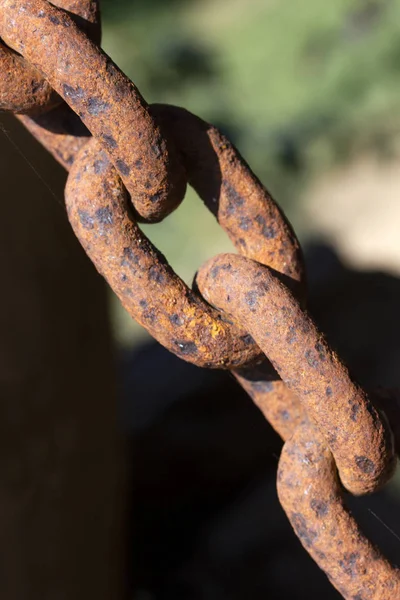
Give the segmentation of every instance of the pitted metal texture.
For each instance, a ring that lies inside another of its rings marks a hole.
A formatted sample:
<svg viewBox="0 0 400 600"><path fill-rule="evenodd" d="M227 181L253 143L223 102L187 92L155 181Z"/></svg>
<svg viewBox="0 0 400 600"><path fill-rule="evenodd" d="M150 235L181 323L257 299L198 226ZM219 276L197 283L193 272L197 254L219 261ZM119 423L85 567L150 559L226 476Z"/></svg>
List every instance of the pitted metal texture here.
<svg viewBox="0 0 400 600"><path fill-rule="evenodd" d="M395 448L400 448L400 407L398 396L383 392L369 395L351 378L346 367L328 345L306 311L305 272L300 244L283 212L234 147L218 129L181 108L157 104L149 106L138 89L99 47L100 20L97 1L0 0L0 109L11 111L69 172L66 190L66 204L69 220L86 253L120 299L127 311L167 348L185 360L202 367L229 369L285 441L278 471L279 498L300 541L343 596L349 600L380 600L400 598L399 573L364 536L343 503L343 487L355 494L371 493L384 484L395 471ZM188 288L139 228L140 221L157 222L169 215L182 202L187 184L191 185L233 241L239 255L218 255L200 268L192 290Z"/></svg>

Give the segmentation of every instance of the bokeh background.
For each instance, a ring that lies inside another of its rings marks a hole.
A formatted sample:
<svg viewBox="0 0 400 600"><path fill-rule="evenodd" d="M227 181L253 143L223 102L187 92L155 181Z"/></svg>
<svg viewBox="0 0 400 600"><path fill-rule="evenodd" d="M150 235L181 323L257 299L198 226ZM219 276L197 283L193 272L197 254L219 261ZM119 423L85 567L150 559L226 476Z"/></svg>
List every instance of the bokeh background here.
<svg viewBox="0 0 400 600"><path fill-rule="evenodd" d="M8 466L9 449L0 456L7 468L0 469L0 498L7 490L11 517L3 509L11 542L0 547L13 568L3 569L13 583L6 597L0 577L1 597L19 600L50 598L118 598L110 553L119 560L106 537L118 528L105 509L109 506L124 519L124 574L130 600L291 600L340 598L298 542L276 498L275 480L281 442L229 374L199 369L176 358L150 340L145 332L131 320L108 289L118 393L118 412L114 404L104 288L70 231L62 200L66 174L11 118L0 115L0 172L6 209L0 223L0 264L5 282L0 308L0 391L3 409L3 430L18 459ZM310 311L357 379L370 390L380 385L400 387L400 238L400 0L199 0L102 0L104 48L136 84L148 102L178 103L219 127L230 137L288 215L304 245L308 270ZM231 243L190 189L183 205L163 223L143 228L188 284L203 260L232 248ZM349 502L364 529L394 563L400 564L399 484L395 480L382 493ZM55 425L64 431L67 414L72 432L75 420L81 431L67 478ZM120 468L124 473L125 488L112 481ZM14 511L16 492L22 497L20 512ZM91 348L97 348L105 362L100 363ZM16 404L25 426L14 416ZM34 490L36 503L24 499ZM18 469L27 475L13 480ZM127 456L121 457L121 436ZM13 426L21 439L16 443Z"/></svg>

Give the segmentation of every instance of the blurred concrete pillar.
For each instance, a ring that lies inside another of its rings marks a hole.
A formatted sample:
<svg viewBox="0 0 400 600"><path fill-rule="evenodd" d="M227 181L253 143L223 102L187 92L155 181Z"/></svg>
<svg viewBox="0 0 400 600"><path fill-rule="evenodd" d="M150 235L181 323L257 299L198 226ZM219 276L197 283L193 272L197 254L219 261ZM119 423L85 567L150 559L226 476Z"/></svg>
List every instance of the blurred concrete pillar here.
<svg viewBox="0 0 400 600"><path fill-rule="evenodd" d="M0 596L2 600L107 600L121 598L122 534L123 495L121 487L123 467L122 445L117 432L117 415L114 376L104 285L71 233L63 203L63 186L66 175L13 118L0 116L0 124L8 133L10 139L0 130L1 215L0 227ZM17 148L24 154L39 173L34 172Z"/></svg>

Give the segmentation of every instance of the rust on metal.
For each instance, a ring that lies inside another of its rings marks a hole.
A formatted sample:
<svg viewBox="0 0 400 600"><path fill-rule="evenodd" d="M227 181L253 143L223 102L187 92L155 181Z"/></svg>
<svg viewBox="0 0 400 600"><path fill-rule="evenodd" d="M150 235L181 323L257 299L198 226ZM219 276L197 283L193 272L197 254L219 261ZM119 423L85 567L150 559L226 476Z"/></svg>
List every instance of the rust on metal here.
<svg viewBox="0 0 400 600"><path fill-rule="evenodd" d="M386 482L393 473L396 464L391 431L385 427L379 414L364 391L352 381L346 368L328 346L324 338L288 289L269 268L244 257L230 254L216 256L200 269L197 280L200 291L210 303L239 321L252 336L268 358L288 388L298 396L310 417L324 434L335 459L343 483L348 490L355 494L361 494L373 491Z"/></svg>
<svg viewBox="0 0 400 600"><path fill-rule="evenodd" d="M262 364L254 367L250 367L232 371L235 377L263 414L266 419L278 434L285 440L291 437L293 433L303 420L305 413L304 409L297 395L292 392L273 370L268 362L264 361Z"/></svg>
<svg viewBox="0 0 400 600"><path fill-rule="evenodd" d="M136 87L118 68L76 25L68 14L54 7L45 0L0 0L0 36L14 50L20 53L31 63L41 70L51 85L73 109L108 153L131 196L135 209L142 218L149 221L159 221L177 207L183 198L186 186L184 174L173 146L168 144L148 110L148 106Z"/></svg>
<svg viewBox="0 0 400 600"><path fill-rule="evenodd" d="M298 537L307 551L326 574L331 582L346 600L394 600L400 597L400 571L391 565L373 545L364 536L351 514L344 505L342 492L336 473L335 463L322 435L311 423L305 420L284 447L280 458L277 481L279 499Z"/></svg>
<svg viewBox="0 0 400 600"><path fill-rule="evenodd" d="M38 69L34 67L21 56L0 42L0 71L2 75L0 79L0 110L23 114L37 115L43 113L61 103L62 99L53 89ZM68 12L75 20L81 29L87 33L96 43L100 43L100 18L98 0L54 0L53 4Z"/></svg>
<svg viewBox="0 0 400 600"><path fill-rule="evenodd" d="M193 187L226 232L240 253L269 266L282 274L286 281L293 284L304 280L304 264L300 245L292 228L282 211L229 140L215 127L184 109L165 105L151 105L151 111L164 128L165 134L171 137L179 151L187 173L189 184Z"/></svg>
<svg viewBox="0 0 400 600"><path fill-rule="evenodd" d="M397 451L400 447L400 395L380 391L370 397L354 382L305 311L305 274L300 243L283 213L234 147L216 128L181 108L163 105L147 105L137 88L94 43L100 34L97 0L0 0L0 37L8 46L0 45L0 107L21 114L17 117L69 172L66 190L66 204L70 222L84 249L120 299L127 311L167 348L185 360L204 367L231 369L234 375L285 442L279 468L278 491L283 506L301 542L344 597L350 600L383 600L400 597L399 571L393 568L365 538L344 505L337 469L344 486L354 494L368 493L380 487L392 475L395 465L393 437L388 420L393 424ZM200 269L191 291L138 227L138 220L159 221L174 210L182 199L188 182L219 221L241 255L217 256ZM66 101L54 109L61 96Z"/></svg>
<svg viewBox="0 0 400 600"><path fill-rule="evenodd" d="M380 408L381 412L387 419L393 433L396 451L397 455L400 457L400 389L384 388L381 387L371 392L371 398L373 399L373 403Z"/></svg>
<svg viewBox="0 0 400 600"><path fill-rule="evenodd" d="M72 110L66 103L46 113L36 117L25 115L17 115L18 119L30 132L67 171L69 171L77 155L83 147L91 138L90 133L76 114Z"/></svg>
<svg viewBox="0 0 400 600"><path fill-rule="evenodd" d="M161 343L177 355L200 366L232 368L235 364L252 362L259 354L259 350L246 333L223 319L220 314L195 295L173 271L165 259L140 230L129 208L125 189L117 172L98 142L92 139L83 149L72 166L66 188L66 202L69 218L76 235L98 270L106 279L129 313L151 333Z"/></svg>
<svg viewBox="0 0 400 600"><path fill-rule="evenodd" d="M229 368L253 362L261 353L251 338L220 315L189 290L138 228L127 208L122 183L118 183L119 201L111 205L107 194L103 192L103 182L112 171L109 162L102 171L98 165L106 161L95 159L100 147L92 144L85 148L68 181L66 199L71 221L76 234L98 269L105 277L131 315L148 329L154 337L179 356L200 366ZM284 276L301 278L303 263L297 240L278 207L229 142L216 129L183 109L165 106L154 106L151 111L160 121L165 134L173 136L192 184L198 188L202 181L214 182L209 189L199 189L207 204L218 217L219 221L237 247L262 261L271 260L277 269L285 272ZM106 228L95 216L106 212L109 216ZM70 207L78 205L85 216L82 220ZM115 171L112 178L118 178Z"/></svg>

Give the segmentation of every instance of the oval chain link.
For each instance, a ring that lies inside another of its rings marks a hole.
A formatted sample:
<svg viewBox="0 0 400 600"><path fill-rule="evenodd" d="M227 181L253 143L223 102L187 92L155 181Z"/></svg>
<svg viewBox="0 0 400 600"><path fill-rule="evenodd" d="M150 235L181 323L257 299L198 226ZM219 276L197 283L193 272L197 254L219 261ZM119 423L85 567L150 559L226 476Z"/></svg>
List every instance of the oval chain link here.
<svg viewBox="0 0 400 600"><path fill-rule="evenodd" d="M84 249L133 317L146 327L154 337L178 356L202 367L229 368L285 441L278 472L278 493L283 506L300 541L346 599L379 600L400 597L400 573L367 541L343 503L342 489L336 473L337 468L343 485L355 495L374 491L391 477L395 464L393 437L382 406L397 426L400 406L383 395L377 406L353 380L305 311L304 267L300 245L283 213L231 143L214 127L181 108L162 105L148 106L136 87L90 39L97 41L99 34L98 4L93 0L68 0L50 3L45 0L0 0L0 54L0 109L21 113L18 118L70 173L65 193L69 220ZM183 199L187 182L192 186L228 234L241 255L218 255L200 269L191 291L173 271L164 256L150 243L138 226L140 220L157 222L173 211Z"/></svg>

